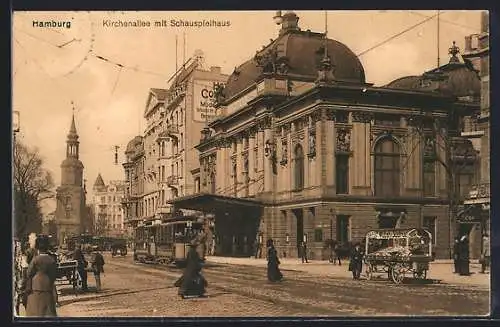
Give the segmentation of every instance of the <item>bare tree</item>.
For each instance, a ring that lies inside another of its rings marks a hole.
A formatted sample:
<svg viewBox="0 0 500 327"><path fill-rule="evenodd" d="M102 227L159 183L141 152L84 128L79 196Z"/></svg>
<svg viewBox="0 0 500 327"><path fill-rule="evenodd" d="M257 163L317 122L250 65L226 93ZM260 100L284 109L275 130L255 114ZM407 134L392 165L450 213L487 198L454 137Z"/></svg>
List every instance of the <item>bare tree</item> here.
<svg viewBox="0 0 500 327"><path fill-rule="evenodd" d="M55 197L53 190L54 184L51 174L43 166L43 161L37 149L31 149L17 141L14 145L13 166L14 190L14 219L15 233L18 237L22 237L31 232L41 233L41 220L40 203L44 200Z"/></svg>
<svg viewBox="0 0 500 327"><path fill-rule="evenodd" d="M97 220L94 227L94 231L96 236L105 236L107 233L108 229L108 225L107 217L106 213L98 213L97 216Z"/></svg>
<svg viewBox="0 0 500 327"><path fill-rule="evenodd" d="M408 122L412 128L410 132L419 137L411 151L410 158L414 151L419 147L422 154L422 175L426 165L432 165L436 162L445 169L446 176L448 207L448 220L450 251L450 259L452 256L452 245L456 216L459 210L461 203L461 174L465 172L465 169L474 165L477 163L477 154L471 145L467 140L459 136L461 127L460 120L466 114L463 112L450 113L447 117L434 117L428 113L424 113L408 117Z"/></svg>

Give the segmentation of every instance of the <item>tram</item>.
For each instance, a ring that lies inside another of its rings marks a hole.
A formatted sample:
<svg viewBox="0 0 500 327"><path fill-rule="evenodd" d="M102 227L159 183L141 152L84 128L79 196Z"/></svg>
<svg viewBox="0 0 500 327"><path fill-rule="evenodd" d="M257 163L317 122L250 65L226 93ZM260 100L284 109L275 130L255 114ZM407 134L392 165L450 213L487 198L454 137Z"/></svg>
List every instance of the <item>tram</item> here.
<svg viewBox="0 0 500 327"><path fill-rule="evenodd" d="M190 244L203 230L203 223L198 221L196 217L184 217L162 222L158 220L150 223L149 225L140 225L135 229L134 252L134 261L142 263L153 263L166 264L173 263L179 266L183 266L186 259ZM200 252L200 257L204 257Z"/></svg>

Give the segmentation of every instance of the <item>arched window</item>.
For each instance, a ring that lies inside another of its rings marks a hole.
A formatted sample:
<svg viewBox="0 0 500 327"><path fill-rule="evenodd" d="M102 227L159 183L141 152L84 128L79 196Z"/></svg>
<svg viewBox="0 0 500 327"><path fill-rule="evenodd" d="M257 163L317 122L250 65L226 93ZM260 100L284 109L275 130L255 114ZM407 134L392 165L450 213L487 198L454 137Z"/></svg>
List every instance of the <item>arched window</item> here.
<svg viewBox="0 0 500 327"><path fill-rule="evenodd" d="M210 192L213 194L217 193L216 192L216 177L215 173L212 172L210 176Z"/></svg>
<svg viewBox="0 0 500 327"><path fill-rule="evenodd" d="M399 145L391 138L383 138L375 145L375 165L374 169L375 173L375 196L400 196L400 152Z"/></svg>
<svg viewBox="0 0 500 327"><path fill-rule="evenodd" d="M294 154L294 159L295 163L294 168L294 172L295 190L299 190L303 189L304 185L304 154L302 146L299 144L295 147Z"/></svg>

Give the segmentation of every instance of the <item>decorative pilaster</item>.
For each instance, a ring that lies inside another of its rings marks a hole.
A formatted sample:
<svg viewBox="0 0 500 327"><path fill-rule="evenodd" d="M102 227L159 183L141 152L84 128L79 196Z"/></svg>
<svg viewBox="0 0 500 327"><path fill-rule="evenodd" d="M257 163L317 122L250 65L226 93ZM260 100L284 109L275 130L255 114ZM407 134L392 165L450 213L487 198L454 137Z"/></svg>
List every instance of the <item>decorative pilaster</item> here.
<svg viewBox="0 0 500 327"><path fill-rule="evenodd" d="M362 195L371 195L371 171L372 163L371 159L370 126L372 115L365 112L352 112L352 129L353 163L352 167L354 172L353 179L353 187L359 189L354 192Z"/></svg>

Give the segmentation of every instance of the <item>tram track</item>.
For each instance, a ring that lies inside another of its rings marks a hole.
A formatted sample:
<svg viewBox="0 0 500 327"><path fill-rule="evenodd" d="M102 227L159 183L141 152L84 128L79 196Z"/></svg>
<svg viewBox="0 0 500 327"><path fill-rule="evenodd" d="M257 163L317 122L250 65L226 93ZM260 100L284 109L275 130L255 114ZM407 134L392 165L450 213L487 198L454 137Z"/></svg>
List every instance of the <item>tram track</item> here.
<svg viewBox="0 0 500 327"><path fill-rule="evenodd" d="M209 283L209 288L220 290L225 292L229 292L276 305L281 305L292 311L303 312L309 315L327 316L336 315L345 315L358 309L339 303L322 303L309 297L298 297L287 292L280 288L286 287L285 281L282 283L270 284L267 280L255 279L255 282L248 283L248 279L243 279L241 274L232 274L226 271L224 277L217 273L205 269L203 273ZM172 267L164 266L156 266L139 263L132 265L123 263L118 265L131 269L135 268L157 276L172 277L172 283L181 276L182 272Z"/></svg>
<svg viewBox="0 0 500 327"><path fill-rule="evenodd" d="M425 298L431 293L438 297L443 299L443 309L453 311L453 305L448 302L449 297L461 298L465 290L447 285L434 284L428 285L394 285L386 281L354 281L343 277L338 278L311 276L304 272L285 270L285 280L280 283L270 283L266 280L266 267L224 265L220 264L209 264L202 270L209 283L209 287L284 306L300 312L303 311L309 314L326 315L357 315L360 311L364 315L378 315L382 312L386 312L388 303L392 303L396 314L415 314L415 308L422 310L421 314L433 314L435 307L426 310ZM158 276L171 277L171 283L181 276L182 271L171 266L123 262L124 265L131 269L137 268ZM470 294L471 300L482 302L484 293L480 291L478 295ZM402 298L418 299L414 305L407 305L401 302ZM379 301L373 301L373 294L384 293Z"/></svg>

